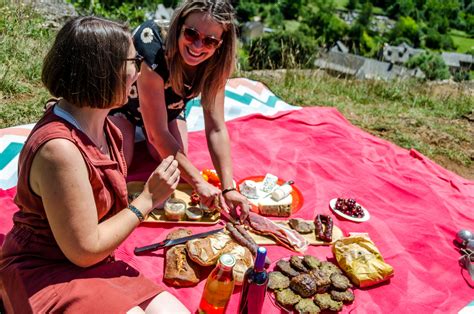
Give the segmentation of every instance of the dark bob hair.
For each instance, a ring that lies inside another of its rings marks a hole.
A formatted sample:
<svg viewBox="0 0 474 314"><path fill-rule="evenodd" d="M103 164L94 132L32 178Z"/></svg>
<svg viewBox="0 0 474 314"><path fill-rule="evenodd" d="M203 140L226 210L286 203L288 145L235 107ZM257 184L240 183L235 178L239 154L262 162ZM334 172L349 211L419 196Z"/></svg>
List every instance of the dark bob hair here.
<svg viewBox="0 0 474 314"><path fill-rule="evenodd" d="M44 60L42 72L42 82L53 96L63 98L68 102L79 107L108 108L115 106L124 99L126 75L126 61L130 45L130 33L127 26L119 23L96 17L86 16L88 17L76 17L68 21L59 31L53 45Z"/></svg>

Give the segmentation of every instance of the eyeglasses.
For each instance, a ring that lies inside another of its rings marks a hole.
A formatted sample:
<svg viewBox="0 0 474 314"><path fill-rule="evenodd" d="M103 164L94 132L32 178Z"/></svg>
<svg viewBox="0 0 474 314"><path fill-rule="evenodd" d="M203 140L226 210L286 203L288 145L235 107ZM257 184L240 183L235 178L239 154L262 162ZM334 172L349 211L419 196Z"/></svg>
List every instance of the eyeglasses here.
<svg viewBox="0 0 474 314"><path fill-rule="evenodd" d="M133 61L135 65L137 71L140 72L142 61L143 63L144 57L138 54L133 58L128 58L124 60L129 61Z"/></svg>
<svg viewBox="0 0 474 314"><path fill-rule="evenodd" d="M222 43L222 39L218 39L213 36L204 36L197 30L195 28L184 26L182 31L185 39L190 42L194 42L200 40L205 48L210 49L216 49Z"/></svg>

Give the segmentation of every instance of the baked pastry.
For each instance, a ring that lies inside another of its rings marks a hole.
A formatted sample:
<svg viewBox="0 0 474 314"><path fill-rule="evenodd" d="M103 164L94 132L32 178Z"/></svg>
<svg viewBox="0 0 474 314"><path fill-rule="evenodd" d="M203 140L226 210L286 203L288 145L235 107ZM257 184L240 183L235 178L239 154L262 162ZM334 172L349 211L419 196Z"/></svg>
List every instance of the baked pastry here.
<svg viewBox="0 0 474 314"><path fill-rule="evenodd" d="M330 277L331 282L334 289L340 291L344 291L353 286L352 285L350 282L350 281L345 275L337 273L333 273Z"/></svg>
<svg viewBox="0 0 474 314"><path fill-rule="evenodd" d="M289 218L288 222L291 228L302 234L312 233L315 229L314 223L306 221L300 218Z"/></svg>
<svg viewBox="0 0 474 314"><path fill-rule="evenodd" d="M233 248L228 246L232 246L236 243L232 241L230 236L224 233L218 233L204 238L191 240L186 243L187 252L190 259L202 266L209 266L214 265L217 261L220 255L227 252ZM226 247L229 247L228 251L224 251Z"/></svg>
<svg viewBox="0 0 474 314"><path fill-rule="evenodd" d="M305 266L303 263L303 258L300 257L295 255L290 258L290 263L292 267L298 271L303 272L305 273L309 271Z"/></svg>
<svg viewBox="0 0 474 314"><path fill-rule="evenodd" d="M286 260L279 260L276 265L279 270L284 274L290 277L290 278L296 276L300 274L299 272L292 268L290 262Z"/></svg>
<svg viewBox="0 0 474 314"><path fill-rule="evenodd" d="M340 301L344 303L349 303L353 302L355 297L352 291L351 290L341 291L332 290L331 292L330 290L331 298L336 301Z"/></svg>
<svg viewBox="0 0 474 314"><path fill-rule="evenodd" d="M301 300L295 305L295 309L298 313L307 314L316 314L321 312L321 310L314 302L312 298L305 298Z"/></svg>
<svg viewBox="0 0 474 314"><path fill-rule="evenodd" d="M186 249L186 245L182 244L183 245L176 245L166 251L166 258L164 276L164 282L172 286L183 287L187 287L196 285L200 281L199 276L199 270L198 266L189 259L187 255Z"/></svg>
<svg viewBox="0 0 474 314"><path fill-rule="evenodd" d="M303 262L308 268L313 269L318 269L321 264L321 261L317 258L315 256L309 255L304 255L303 258Z"/></svg>
<svg viewBox="0 0 474 314"><path fill-rule="evenodd" d="M279 271L274 271L269 273L269 277L268 288L273 290L277 289L279 290L288 288L290 284L290 279Z"/></svg>
<svg viewBox="0 0 474 314"><path fill-rule="evenodd" d="M326 310L334 311L336 312L341 310L344 304L340 301L336 301L332 299L330 294L328 293L324 293L322 294L318 294L314 297L314 301L321 309L322 310Z"/></svg>
<svg viewBox="0 0 474 314"><path fill-rule="evenodd" d="M300 295L294 293L291 289L287 288L288 289L280 290L275 292L277 302L283 306L285 307L291 305L293 305L297 303L301 300L301 296L298 296Z"/></svg>
<svg viewBox="0 0 474 314"><path fill-rule="evenodd" d="M185 237L192 235L192 231L188 229L184 228L177 228L179 229L172 230L166 237L166 239L170 240Z"/></svg>
<svg viewBox="0 0 474 314"><path fill-rule="evenodd" d="M307 298L312 296L317 293L318 287L316 284L315 278L309 274L300 274L300 275L293 277L290 282L290 288L304 298Z"/></svg>

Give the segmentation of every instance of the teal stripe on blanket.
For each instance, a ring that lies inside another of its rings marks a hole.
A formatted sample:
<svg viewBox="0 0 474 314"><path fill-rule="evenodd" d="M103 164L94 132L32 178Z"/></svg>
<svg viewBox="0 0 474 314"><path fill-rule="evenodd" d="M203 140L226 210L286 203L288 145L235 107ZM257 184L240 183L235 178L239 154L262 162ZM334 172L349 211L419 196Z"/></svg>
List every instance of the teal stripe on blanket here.
<svg viewBox="0 0 474 314"><path fill-rule="evenodd" d="M0 153L0 170L2 170L18 155L24 145L21 143L10 143L5 149L4 151Z"/></svg>

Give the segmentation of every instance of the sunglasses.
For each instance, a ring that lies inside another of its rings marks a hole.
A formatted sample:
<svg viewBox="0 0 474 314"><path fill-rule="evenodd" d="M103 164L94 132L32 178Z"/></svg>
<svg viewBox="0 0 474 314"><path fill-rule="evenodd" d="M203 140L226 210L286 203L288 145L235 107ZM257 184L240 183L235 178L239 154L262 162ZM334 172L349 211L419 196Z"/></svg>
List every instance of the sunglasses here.
<svg viewBox="0 0 474 314"><path fill-rule="evenodd" d="M144 57L138 54L133 58L128 58L124 60L129 61L133 61L135 65L137 71L140 72L142 61L143 63Z"/></svg>
<svg viewBox="0 0 474 314"><path fill-rule="evenodd" d="M218 39L213 36L204 36L197 30L195 28L184 26L182 31L185 39L190 42L194 43L196 41L200 40L205 48L212 49L216 49L222 43L222 39Z"/></svg>

